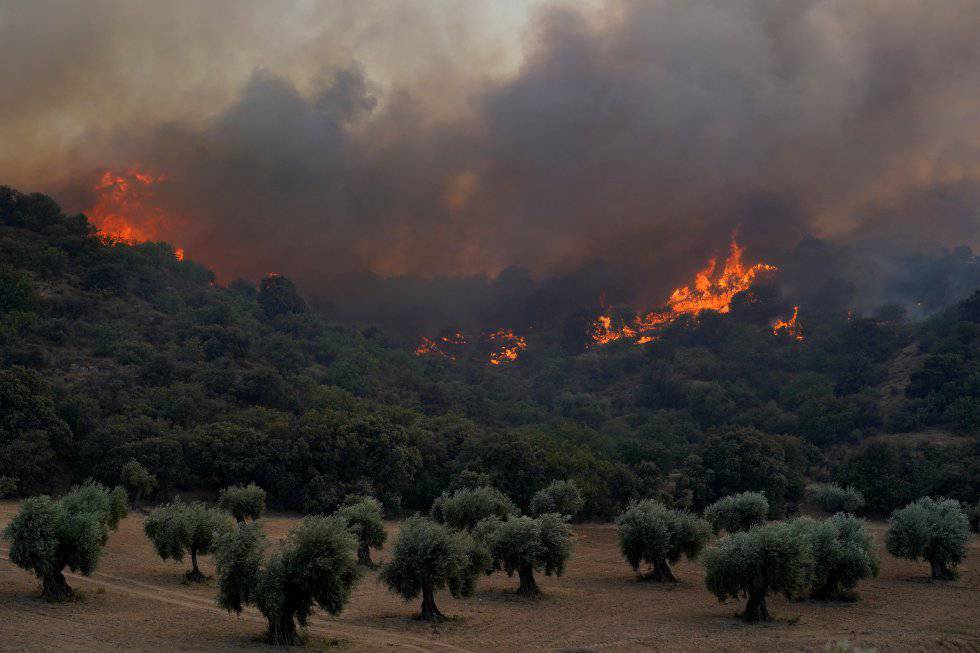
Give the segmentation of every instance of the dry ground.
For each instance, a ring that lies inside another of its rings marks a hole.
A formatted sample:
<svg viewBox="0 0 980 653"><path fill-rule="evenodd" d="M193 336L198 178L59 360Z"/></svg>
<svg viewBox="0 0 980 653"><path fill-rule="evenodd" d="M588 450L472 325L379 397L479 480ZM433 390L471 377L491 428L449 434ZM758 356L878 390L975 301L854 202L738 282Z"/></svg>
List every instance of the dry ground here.
<svg viewBox="0 0 980 653"><path fill-rule="evenodd" d="M820 651L828 641L844 640L885 651L980 651L980 538L974 537L958 582L929 583L927 565L895 560L882 551L882 575L859 586L862 602L825 604L771 600L770 608L779 621L768 625L744 625L732 616L742 607L732 601L722 605L705 590L701 566L683 561L674 569L680 581L675 587L638 583L617 552L613 526L581 525L575 527L576 545L565 576L539 579L545 598L531 602L512 595L517 581L500 574L481 580L477 595L459 601L442 592L437 598L441 609L455 619L437 628L411 619L418 607L387 592L371 573L361 580L346 611L337 619L318 613L310 625L308 648L347 651L413 650L436 651ZM52 606L39 601L36 579L11 565L0 547L0 650L116 651L273 650L255 641L264 628L261 616L253 612L237 616L223 612L214 604L215 587L182 584L184 565L158 560L142 533L142 517L132 514L112 536L98 571L91 578L73 577L69 581L85 595L83 602ZM275 515L262 520L274 542L295 522L295 517ZM17 506L0 502L0 525L5 525ZM874 532L881 542L885 526L874 524ZM205 559L206 572L213 573L209 560Z"/></svg>

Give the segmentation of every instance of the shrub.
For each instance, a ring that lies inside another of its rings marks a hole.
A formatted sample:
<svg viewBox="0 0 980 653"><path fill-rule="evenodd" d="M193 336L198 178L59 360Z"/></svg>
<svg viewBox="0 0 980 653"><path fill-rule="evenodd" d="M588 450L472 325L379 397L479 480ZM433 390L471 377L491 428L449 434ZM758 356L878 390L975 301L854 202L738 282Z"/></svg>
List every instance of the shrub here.
<svg viewBox="0 0 980 653"><path fill-rule="evenodd" d="M462 488L450 494L443 494L434 501L430 511L431 518L439 523L445 524L452 528L470 530L481 520L493 516L503 519L518 512L513 502L498 489L488 486L473 488Z"/></svg>
<svg viewBox="0 0 980 653"><path fill-rule="evenodd" d="M132 494L132 504L134 509L142 511L141 500L143 496L150 494L157 485L157 478L139 462L134 459L124 464L120 470L120 481Z"/></svg>
<svg viewBox="0 0 980 653"><path fill-rule="evenodd" d="M548 513L534 518L526 516L511 516L505 522L494 516L480 522L475 529L475 537L486 549L490 556L492 570L504 570L510 577L516 572L519 577L518 595L533 596L540 594L540 590L534 578L534 571L542 571L547 575L561 575L571 552L571 530L564 516L556 513Z"/></svg>
<svg viewBox="0 0 980 653"><path fill-rule="evenodd" d="M980 532L980 502L973 504L968 504L964 503L964 509L967 515L971 531L975 533Z"/></svg>
<svg viewBox="0 0 980 653"><path fill-rule="evenodd" d="M790 597L799 595L807 590L810 585L813 569L813 554L808 540L800 537L792 525L785 523L771 523L743 532L735 533L720 540L717 546L705 552L704 559L706 570L705 582L708 589L721 601L731 598L747 597L746 607L741 616L747 622L770 621L766 598L769 593L781 592Z"/></svg>
<svg viewBox="0 0 980 653"><path fill-rule="evenodd" d="M393 548L391 561L383 568L380 577L391 590L410 600L422 595L421 616L423 620L438 622L446 619L434 601L436 590L447 588L454 597L471 595L475 587L476 578L489 562L485 554L476 544L469 534L452 531L447 527L416 515L403 523Z"/></svg>
<svg viewBox="0 0 980 653"><path fill-rule="evenodd" d="M219 579L218 605L230 611L241 612L244 605L256 605L268 621L267 641L276 645L291 645L300 643L296 625L305 626L315 605L334 615L339 614L349 600L358 575L355 557L356 540L341 517L308 516L290 532L279 551L262 564L264 541L259 527L252 523L222 536L216 557Z"/></svg>
<svg viewBox="0 0 980 653"><path fill-rule="evenodd" d="M207 579L198 567L198 554L209 554L215 547L220 537L232 530L232 526L226 515L219 510L208 508L202 503L198 502L187 504L178 499L170 503L153 510L144 522L144 531L153 544L156 551L163 560L171 559L181 562L186 554L191 556L192 569L186 572L187 579L196 582L202 582Z"/></svg>
<svg viewBox="0 0 980 653"><path fill-rule="evenodd" d="M121 487L109 492L103 485L91 483L73 489L58 501L46 496L31 497L22 502L19 511L4 531L4 537L11 542L9 557L14 564L33 573L42 581L42 597L50 601L64 601L72 598L73 591L66 581L63 571L65 567L89 576L96 567L111 530L115 530L126 513L127 498Z"/></svg>
<svg viewBox="0 0 980 653"><path fill-rule="evenodd" d="M382 507L380 502L372 497L361 497L349 502L338 510L337 514L344 519L349 528L356 536L358 540L358 547L357 552L359 564L371 567L373 563L370 553L370 547L379 548L383 546L387 538L382 517Z"/></svg>
<svg viewBox="0 0 980 653"><path fill-rule="evenodd" d="M266 491L252 482L246 486L230 486L222 490L219 497L219 507L232 515L239 524L244 524L246 519L257 520L265 511Z"/></svg>
<svg viewBox="0 0 980 653"><path fill-rule="evenodd" d="M557 513L566 516L570 519L574 518L582 509L584 505L584 500L581 492L574 480L556 480L536 493L530 501L530 510L533 515L541 515L549 513Z"/></svg>
<svg viewBox="0 0 980 653"><path fill-rule="evenodd" d="M717 501L706 508L703 517L711 524L713 532L717 535L722 529L730 533L748 530L755 526L765 524L769 511L769 505L764 495L757 492L745 492L728 496Z"/></svg>
<svg viewBox="0 0 980 653"><path fill-rule="evenodd" d="M791 522L801 537L805 537L810 544L814 561L814 567L808 596L821 600L835 600L856 598L852 591L861 579L877 576L879 568L874 537L868 531L864 520L844 513L839 513L822 522L803 517Z"/></svg>
<svg viewBox="0 0 980 653"><path fill-rule="evenodd" d="M806 499L817 506L826 513L835 514L839 512L853 513L865 506L865 500L863 494L852 486L842 487L834 483L815 483L807 486L805 492Z"/></svg>
<svg viewBox="0 0 980 653"><path fill-rule="evenodd" d="M704 547L710 534L710 527L708 523L687 512L668 509L655 500L644 500L632 504L616 521L620 550L633 569L638 573L638 580L651 580L659 582L677 582L668 564L676 563L683 554L690 560L695 559ZM649 565L652 569L646 574L640 573L641 562Z"/></svg>
<svg viewBox="0 0 980 653"><path fill-rule="evenodd" d="M921 558L930 562L932 579L951 579L955 577L954 567L963 559L969 536L969 526L967 517L954 499L935 499L924 497L893 512L889 520L889 528L886 534L886 548L893 556L917 561Z"/></svg>

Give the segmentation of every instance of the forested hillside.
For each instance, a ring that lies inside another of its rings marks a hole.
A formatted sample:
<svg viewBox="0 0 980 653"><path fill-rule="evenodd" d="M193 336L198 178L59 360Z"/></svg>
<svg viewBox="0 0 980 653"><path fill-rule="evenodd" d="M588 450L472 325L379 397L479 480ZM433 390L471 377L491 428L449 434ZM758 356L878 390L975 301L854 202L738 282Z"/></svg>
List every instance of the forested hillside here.
<svg viewBox="0 0 980 653"><path fill-rule="evenodd" d="M819 315L805 325L805 339L774 331L760 305L767 297L763 287L744 292L726 316L709 312L671 324L655 343L582 348L567 329L546 329L528 334L529 347L517 360L491 366L478 348L457 359L414 356L412 346L373 327L329 325L310 309L287 278L273 274L260 282L216 283L213 273L162 243L108 243L79 215L65 215L50 198L0 189L0 490L11 497L57 491L90 476L114 484L124 463L136 458L160 479L160 499L176 491L212 493L227 485L256 481L278 507L315 512L333 510L350 493L374 493L391 513L425 509L456 478L494 484L525 506L533 493L555 478L574 478L585 493L587 518L609 518L634 497L658 496L674 504L700 509L719 497L742 490L764 490L775 514L794 510L807 480L836 480L860 488L874 511L884 513L924 494L940 494L976 504L980 485L980 292L921 323L906 323L899 312L869 318L844 312Z"/></svg>

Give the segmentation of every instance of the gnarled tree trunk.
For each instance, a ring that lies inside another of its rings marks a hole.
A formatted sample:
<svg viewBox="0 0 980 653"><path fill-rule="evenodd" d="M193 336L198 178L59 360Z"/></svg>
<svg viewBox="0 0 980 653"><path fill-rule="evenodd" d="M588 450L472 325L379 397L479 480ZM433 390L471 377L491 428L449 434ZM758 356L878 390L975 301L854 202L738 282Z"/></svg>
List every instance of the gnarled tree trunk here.
<svg viewBox="0 0 980 653"><path fill-rule="evenodd" d="M357 553L358 559L358 563L365 566L370 567L374 566L370 553L370 548L368 544L361 542L358 546Z"/></svg>
<svg viewBox="0 0 980 653"><path fill-rule="evenodd" d="M422 589L423 598L421 608L421 619L426 621L435 622L441 622L446 620L446 618L436 605L434 599L434 591L432 587L427 586Z"/></svg>
<svg viewBox="0 0 980 653"><path fill-rule="evenodd" d="M190 553L191 553L192 570L188 571L186 575L187 580L194 582L202 582L206 581L206 577L199 569L197 557L197 550L192 548Z"/></svg>
<svg viewBox="0 0 980 653"><path fill-rule="evenodd" d="M955 578L955 573L946 566L943 562L930 560L931 574L932 579L939 580L951 580Z"/></svg>
<svg viewBox="0 0 980 653"><path fill-rule="evenodd" d="M765 591L754 591L749 593L748 601L742 617L746 622L770 621L770 617L767 608Z"/></svg>
<svg viewBox="0 0 980 653"><path fill-rule="evenodd" d="M268 618L268 631L267 635L269 643L279 646L290 646L302 643L297 631L295 623L291 613L288 616L280 617L276 619Z"/></svg>
<svg viewBox="0 0 980 653"><path fill-rule="evenodd" d="M42 597L46 600L52 602L62 602L70 600L73 596L73 592L61 570L49 576L45 576L42 580Z"/></svg>
<svg viewBox="0 0 980 653"><path fill-rule="evenodd" d="M523 566L518 568L518 573L520 581L517 593L523 596L535 596L541 594L533 575L533 568L530 566Z"/></svg>
<svg viewBox="0 0 980 653"><path fill-rule="evenodd" d="M666 560L656 560L653 567L649 573L640 577L640 580L656 582L677 582Z"/></svg>

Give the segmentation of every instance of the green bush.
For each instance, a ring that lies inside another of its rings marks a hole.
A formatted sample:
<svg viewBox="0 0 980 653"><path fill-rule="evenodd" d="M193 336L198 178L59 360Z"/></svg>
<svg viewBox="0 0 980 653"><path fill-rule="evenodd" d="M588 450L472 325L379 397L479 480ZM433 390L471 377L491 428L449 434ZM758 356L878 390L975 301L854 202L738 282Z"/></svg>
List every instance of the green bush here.
<svg viewBox="0 0 980 653"><path fill-rule="evenodd" d="M493 516L503 519L518 512L513 502L499 490L488 485L471 489L464 488L457 490L451 494L445 493L434 501L430 511L430 517L437 522L447 525L452 528L470 530L481 520Z"/></svg>
<svg viewBox="0 0 980 653"><path fill-rule="evenodd" d="M452 531L444 525L436 523L420 516L415 516L404 522L395 541L391 559L381 571L380 578L394 592L409 600L422 596L421 617L425 621L441 622L446 619L435 603L435 592L446 587L454 597L471 595L474 590L477 576L490 563L486 555L469 534Z"/></svg>
<svg viewBox="0 0 980 653"><path fill-rule="evenodd" d="M710 534L710 527L708 523L685 511L672 510L653 500L643 500L632 504L616 521L620 551L638 576L638 580L651 580L657 582L677 582L669 565L678 562L683 554L690 560L695 559L704 547ZM639 573L642 562L652 568L645 574Z"/></svg>
<svg viewBox="0 0 980 653"><path fill-rule="evenodd" d="M745 492L725 497L712 504L705 509L704 518L711 524L713 532L717 535L722 529L730 533L748 530L755 526L765 524L769 511L769 505L764 495L757 492Z"/></svg>
<svg viewBox="0 0 980 653"><path fill-rule="evenodd" d="M219 507L232 515L239 524L245 523L246 519L257 520L265 511L266 494L265 490L253 483L246 486L230 486L222 490L219 497Z"/></svg>
<svg viewBox="0 0 980 653"><path fill-rule="evenodd" d="M815 483L807 486L805 490L805 496L808 501L816 505L826 513L835 514L839 512L854 513L861 509L866 504L863 494L852 486L842 487L835 483Z"/></svg>
<svg viewBox="0 0 980 653"><path fill-rule="evenodd" d="M381 503L372 497L355 497L335 513L345 520L349 528L356 536L358 540L358 552L358 563L372 568L373 564L370 553L371 547L378 548L383 546L387 539L387 534L384 527Z"/></svg>
<svg viewBox="0 0 980 653"><path fill-rule="evenodd" d="M90 576L96 567L111 530L115 530L126 513L127 498L121 487L110 491L98 484L90 483L73 489L57 501L46 496L31 497L22 502L19 511L4 531L4 537L10 541L9 558L15 565L32 572L42 581L42 597L49 601L63 601L71 599L74 594L63 573L65 568Z"/></svg>
<svg viewBox="0 0 980 653"><path fill-rule="evenodd" d="M932 579L955 579L955 567L964 557L969 536L969 525L967 517L956 500L924 497L893 512L889 520L889 528L886 534L886 549L894 556L915 561L922 559L929 561Z"/></svg>
<svg viewBox="0 0 980 653"><path fill-rule="evenodd" d="M879 566L874 538L867 528L864 520L844 513L839 513L824 521L819 521L805 517L796 519L791 522L801 538L806 538L810 544L814 561L814 567L808 594L813 598L821 600L854 599L853 589L861 579L878 576Z"/></svg>
<svg viewBox="0 0 980 653"><path fill-rule="evenodd" d="M134 459L123 465L120 471L120 481L130 492L132 496L132 504L135 509L141 510L141 499L152 492L157 485L157 478L139 462Z"/></svg>
<svg viewBox="0 0 980 653"><path fill-rule="evenodd" d="M534 577L534 571L542 571L547 575L562 575L571 552L571 530L564 516L556 513L547 513L534 518L526 516L510 516L505 522L494 516L481 521L474 530L475 539L489 552L491 562L490 569L505 571L510 577L516 572L519 577L518 595L533 596L541 593Z"/></svg>
<svg viewBox="0 0 980 653"><path fill-rule="evenodd" d="M164 560L182 561L185 555L190 554L192 569L185 573L188 580L202 583L206 578L198 567L198 555L206 555L215 548L221 536L234 529L224 512L210 508L199 502L187 504L178 499L152 511L144 523L144 530L159 556Z"/></svg>
<svg viewBox="0 0 980 653"><path fill-rule="evenodd" d="M334 615L340 614L349 600L359 575L355 558L356 540L341 517L308 516L290 532L279 550L262 565L264 541L258 526L254 524L245 525L221 538L216 558L219 578L218 604L229 611L240 612L244 605L255 605L268 621L267 640L274 645L291 645L301 643L296 625L305 626L315 605Z"/></svg>
<svg viewBox="0 0 980 653"><path fill-rule="evenodd" d="M557 513L572 519L581 511L584 505L584 499L580 490L574 480L556 480L533 495L530 504L530 510L533 515L541 515L549 513Z"/></svg>
<svg viewBox="0 0 980 653"><path fill-rule="evenodd" d="M738 532L721 539L717 546L706 551L704 555L706 587L721 601L731 598L747 597L747 605L741 617L747 622L770 621L766 598L771 593L783 593L788 597L798 596L807 591L811 583L814 563L811 545L807 539L799 537L795 528L789 523L771 523L743 532Z"/></svg>

